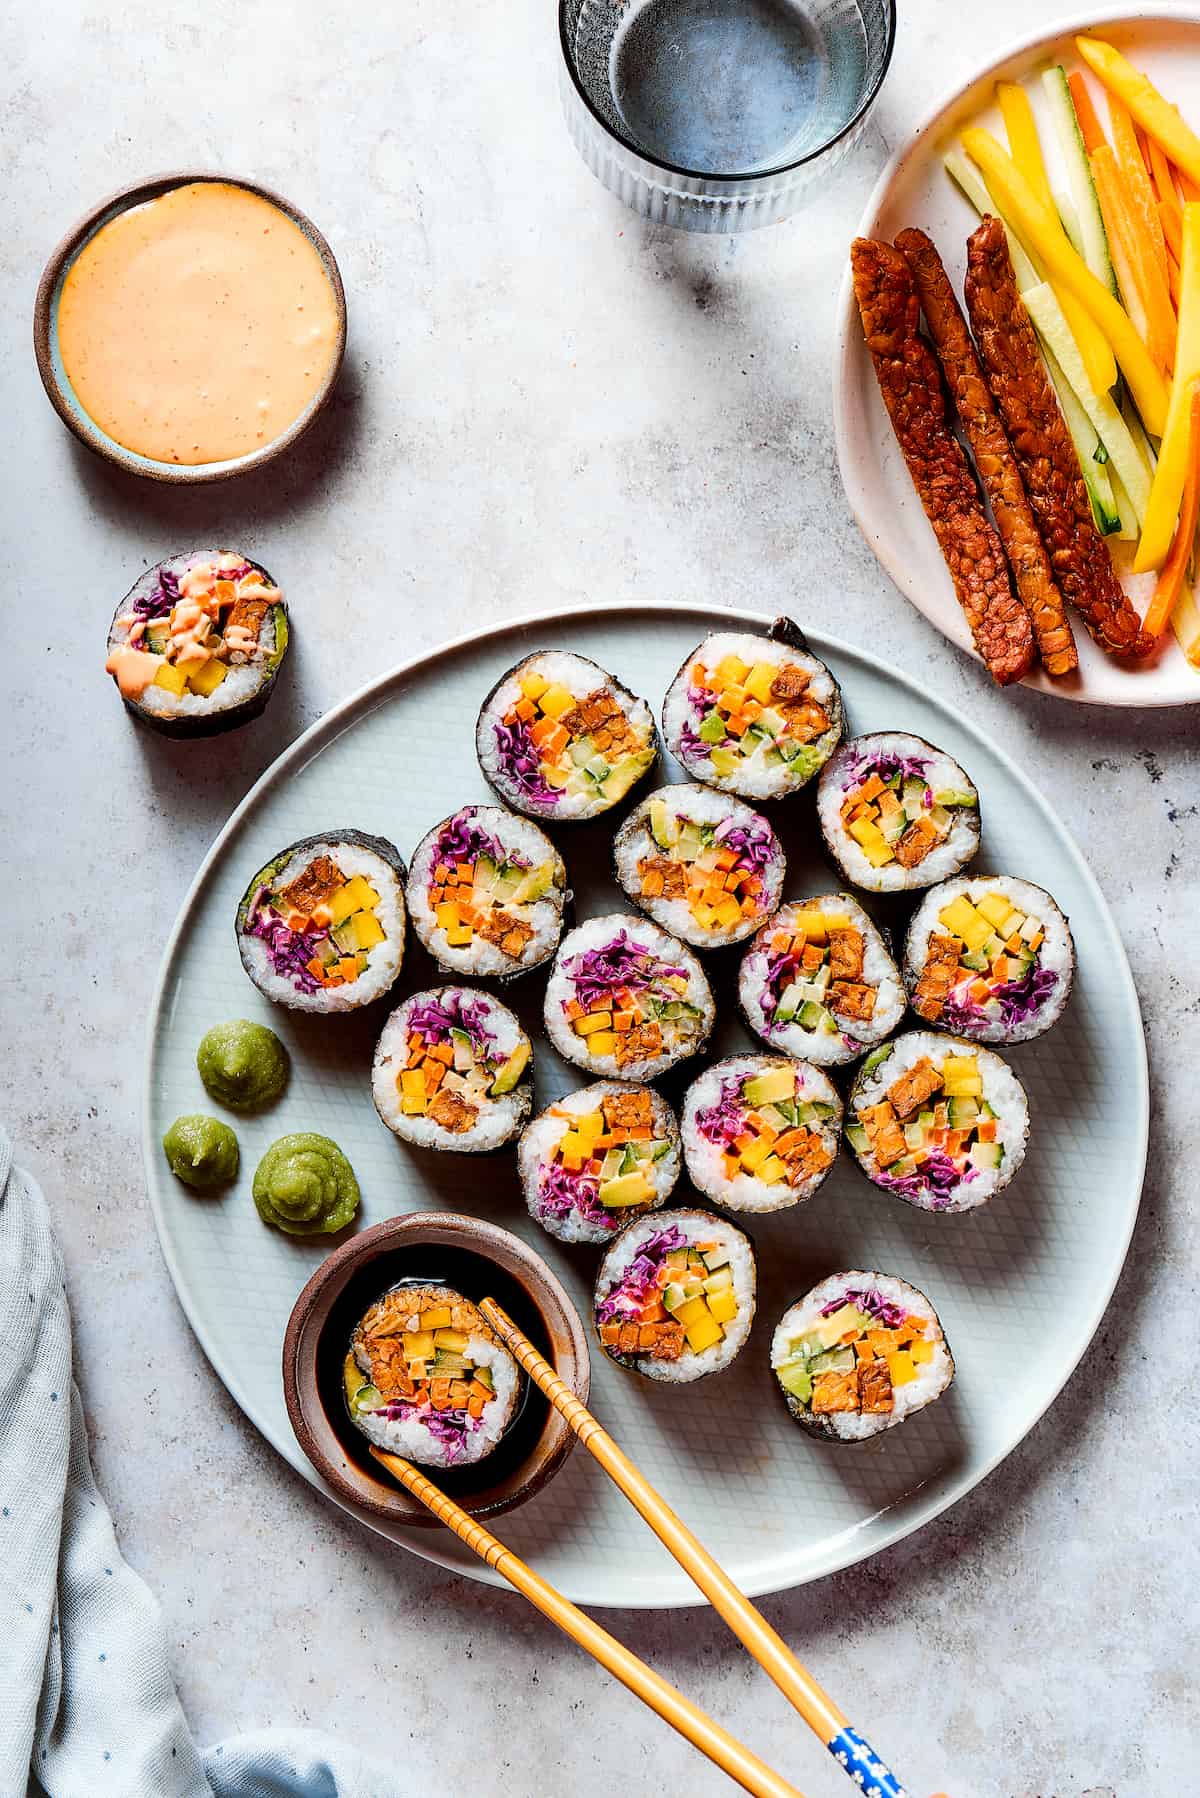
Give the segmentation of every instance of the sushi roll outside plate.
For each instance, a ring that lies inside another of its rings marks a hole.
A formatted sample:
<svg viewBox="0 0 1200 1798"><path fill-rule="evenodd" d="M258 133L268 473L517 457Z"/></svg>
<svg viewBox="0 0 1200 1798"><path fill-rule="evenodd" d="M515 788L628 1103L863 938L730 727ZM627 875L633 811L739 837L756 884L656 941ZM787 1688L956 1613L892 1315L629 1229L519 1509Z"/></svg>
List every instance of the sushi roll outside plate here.
<svg viewBox="0 0 1200 1798"><path fill-rule="evenodd" d="M545 650L527 657L500 680L483 704L476 727L476 749L483 775L505 804L535 819L566 822L593 819L621 801L657 761L658 749L653 717L648 706L592 660L570 652Z"/></svg>
<svg viewBox="0 0 1200 1798"><path fill-rule="evenodd" d="M1032 883L1009 876L952 879L928 892L911 919L905 946L904 975L913 1008L925 1021L975 1041L1000 1044L1021 1043L1041 1035L1059 1019L1069 997L1074 973L1074 946L1067 919L1047 892Z"/></svg>
<svg viewBox="0 0 1200 1798"><path fill-rule="evenodd" d="M722 631L705 638L688 657L668 690L663 707L663 736L669 750L695 780L749 799L771 800L801 789L825 765L843 734L843 713L840 687L827 666L809 651L798 628L788 619L779 619L768 636L744 631Z"/></svg>
<svg viewBox="0 0 1200 1798"><path fill-rule="evenodd" d="M500 807L468 805L434 827L419 844L412 857L407 887L408 912L418 938L444 970L464 977L512 979L539 966L552 955L560 937L567 893L565 864L558 852L537 825Z"/></svg>
<svg viewBox="0 0 1200 1798"><path fill-rule="evenodd" d="M834 860L852 885L871 891L894 892L927 887L955 875L978 851L980 832L979 797L973 782L951 755L908 733L883 732L848 740L823 769L818 789L818 813L823 837Z"/></svg>
<svg viewBox="0 0 1200 1798"><path fill-rule="evenodd" d="M618 913L589 919L563 938L545 991L544 1020L549 1039L562 1056L597 1077L642 1082L654 1079L671 1067L704 1049L716 1012L710 987L695 955L651 921Z"/></svg>
<svg viewBox="0 0 1200 1798"><path fill-rule="evenodd" d="M476 1306L448 1286L402 1284L385 1293L356 1324L344 1363L343 1382L346 1405L353 1423L374 1445L422 1465L443 1468L467 1466L483 1459L497 1446L515 1416L522 1383L518 1365L489 1328Z"/></svg>
<svg viewBox="0 0 1200 1798"><path fill-rule="evenodd" d="M905 995L900 973L878 928L856 900L846 894L832 893L783 905L758 933L741 962L738 1000L749 1027L773 1048L820 1065L838 1065L852 1061L889 1036L904 1015Z"/></svg>
<svg viewBox="0 0 1200 1798"><path fill-rule="evenodd" d="M254 875L238 908L235 930L244 971L267 999L291 1009L326 1014L356 1010L387 993L401 971L405 942L404 864L394 846L383 839L356 831L340 830L304 839L284 849Z"/></svg>
<svg viewBox="0 0 1200 1798"><path fill-rule="evenodd" d="M912 1031L871 1052L857 1075L848 1102L846 1135L862 1169L874 1184L922 1210L957 1213L982 1205L1009 1184L1025 1157L1030 1117L1025 1091L1014 1072L1000 1056L965 1040L928 1031Z"/></svg>
<svg viewBox="0 0 1200 1798"><path fill-rule="evenodd" d="M372 1096L381 1119L397 1137L415 1146L466 1153L486 1152L500 1147L517 1135L531 1109L531 1042L512 1012L489 994L462 986L448 986L413 994L390 1014L377 1045L372 1075Z"/></svg>
<svg viewBox="0 0 1200 1798"><path fill-rule="evenodd" d="M749 1335L756 1304L756 1265L750 1240L731 1223L705 1211L688 1209L640 1219L629 1224L608 1248L599 1267L595 1290L595 1320L600 1342L612 1359L638 1373L666 1383L686 1383L730 1366Z"/></svg>
<svg viewBox="0 0 1200 1798"><path fill-rule="evenodd" d="M766 1212L780 1210L812 1197L826 1178L837 1156L843 1104L831 1081L820 1069L788 1057L757 1054L731 1057L709 1066L690 1086L684 1098L681 1125L685 1161L692 1183L714 1203L734 1212Z"/></svg>
<svg viewBox="0 0 1200 1798"><path fill-rule="evenodd" d="M793 1418L807 1431L838 1442L863 1441L893 1428L943 1395L954 1378L955 1364L935 1310L923 1293L903 1279L879 1272L848 1271L830 1276L787 1309L772 1337L771 1364Z"/></svg>
<svg viewBox="0 0 1200 1798"><path fill-rule="evenodd" d="M565 1242L605 1243L629 1220L666 1203L678 1179L681 1165L679 1127L668 1103L652 1088L601 1082L565 1095L525 1126L518 1147L518 1167L529 1213L548 1233Z"/></svg>
<svg viewBox="0 0 1200 1798"><path fill-rule="evenodd" d="M746 939L778 906L786 869L783 851L775 832L762 815L736 799L697 785L676 785L663 788L640 802L623 822L614 842L613 859L617 880L631 901L670 933L700 949L720 947Z"/></svg>

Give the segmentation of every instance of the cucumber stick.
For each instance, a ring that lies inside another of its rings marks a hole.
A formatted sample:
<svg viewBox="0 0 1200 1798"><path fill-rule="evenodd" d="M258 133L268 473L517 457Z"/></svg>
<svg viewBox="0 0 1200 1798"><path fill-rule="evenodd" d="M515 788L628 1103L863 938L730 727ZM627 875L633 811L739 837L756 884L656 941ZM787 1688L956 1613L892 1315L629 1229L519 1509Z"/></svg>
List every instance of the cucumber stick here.
<svg viewBox="0 0 1200 1798"><path fill-rule="evenodd" d="M1118 290L1100 206L1066 73L1060 65L1044 71L1042 78L1052 121L1066 168L1076 215L1084 260L1091 271L1116 298Z"/></svg>
<svg viewBox="0 0 1200 1798"><path fill-rule="evenodd" d="M1121 532L1123 522L1112 484L1104 447L1082 404L1051 349L1043 342L1043 356L1079 461L1082 476L1090 498L1096 525L1102 536Z"/></svg>
<svg viewBox="0 0 1200 1798"><path fill-rule="evenodd" d="M989 192L980 174L961 152L953 150L944 157L944 167L980 216L990 213L1000 217L1005 228L1009 251L1019 289L1034 285L1042 279L1042 274L1026 252Z"/></svg>
<svg viewBox="0 0 1200 1798"><path fill-rule="evenodd" d="M1134 509L1114 467L1110 464L1108 471L1112 485L1113 495L1120 521L1116 536L1123 541L1135 541L1139 535Z"/></svg>
<svg viewBox="0 0 1200 1798"><path fill-rule="evenodd" d="M1053 293L1047 284L1041 283L1021 295L1040 335L1057 360L1067 381L1074 390L1109 456L1133 507L1139 527L1143 524L1151 486L1150 472L1138 449L1118 408L1109 395L1097 393L1087 379L1078 347L1054 301Z"/></svg>
<svg viewBox="0 0 1200 1798"><path fill-rule="evenodd" d="M1064 229L1076 253L1086 260L1086 249L1081 232L1078 213L1070 196L1061 190L1055 190L1053 199Z"/></svg>

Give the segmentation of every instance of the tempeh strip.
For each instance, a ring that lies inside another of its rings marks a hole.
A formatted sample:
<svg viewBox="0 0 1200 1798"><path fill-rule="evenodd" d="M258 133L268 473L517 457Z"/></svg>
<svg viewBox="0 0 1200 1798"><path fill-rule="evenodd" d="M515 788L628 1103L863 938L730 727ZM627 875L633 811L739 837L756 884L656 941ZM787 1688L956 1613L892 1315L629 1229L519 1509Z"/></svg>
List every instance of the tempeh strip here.
<svg viewBox="0 0 1200 1798"><path fill-rule="evenodd" d="M1062 592L1077 607L1091 635L1106 652L1118 658L1147 655L1154 641L1142 630L1138 614L1118 583L1107 547L1097 531L1078 460L1040 353L1032 324L1018 290L1001 221L988 214L969 239L965 295L971 323L992 392L1017 459L1032 510Z"/></svg>
<svg viewBox="0 0 1200 1798"><path fill-rule="evenodd" d="M1030 618L1012 588L1000 538L988 519L963 450L948 425L943 391L936 357L919 330L920 304L911 272L902 255L890 245L857 238L851 252L854 288L880 389L916 490L936 535L977 648L996 682L1003 685L1019 679L1032 667L1035 653Z"/></svg>
<svg viewBox="0 0 1200 1798"><path fill-rule="evenodd" d="M1020 597L1029 612L1042 661L1051 676L1062 677L1077 669L1078 658L1066 609L1025 492L1018 464L991 396L986 377L949 278L934 243L922 230L911 228L900 232L895 242L912 271L930 335L934 341L959 418L996 521Z"/></svg>

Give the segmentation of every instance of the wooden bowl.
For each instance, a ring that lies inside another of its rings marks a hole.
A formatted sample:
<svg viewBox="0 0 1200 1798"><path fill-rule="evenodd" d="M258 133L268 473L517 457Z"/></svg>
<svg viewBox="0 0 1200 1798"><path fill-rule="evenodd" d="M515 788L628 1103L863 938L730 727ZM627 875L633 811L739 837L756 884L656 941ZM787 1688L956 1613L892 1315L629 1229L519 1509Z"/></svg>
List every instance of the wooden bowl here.
<svg viewBox="0 0 1200 1798"><path fill-rule="evenodd" d="M291 1424L305 1454L336 1495L356 1508L404 1525L433 1525L437 1521L370 1457L368 1439L351 1423L343 1398L342 1371L351 1331L368 1306L398 1280L410 1278L444 1282L476 1302L490 1296L499 1303L545 1355L568 1387L586 1403L590 1384L589 1350L581 1321L562 1286L541 1258L514 1235L480 1219L452 1213L424 1212L394 1218L371 1227L339 1248L320 1266L299 1295L285 1333L282 1362L285 1399ZM470 1467L430 1470L435 1481L473 1516L488 1517L518 1506L539 1492L558 1470L575 1441L570 1429L533 1384L525 1379L516 1420L492 1454Z"/></svg>
<svg viewBox="0 0 1200 1798"><path fill-rule="evenodd" d="M156 176L121 190L93 206L64 237L48 260L40 280L35 301L33 335L38 370L48 396L63 422L85 446L124 471L167 483L191 484L221 480L263 466L288 450L328 404L342 366L347 334L347 312L343 282L331 247L316 226L288 200L258 182L212 171L184 171ZM305 411L269 443L237 458L187 465L161 461L130 450L108 435L85 411L65 374L58 346L57 311L64 280L78 254L99 229L121 213L179 187L198 182L218 182L247 190L270 202L303 231L314 246L333 289L337 321L335 353L324 382Z"/></svg>

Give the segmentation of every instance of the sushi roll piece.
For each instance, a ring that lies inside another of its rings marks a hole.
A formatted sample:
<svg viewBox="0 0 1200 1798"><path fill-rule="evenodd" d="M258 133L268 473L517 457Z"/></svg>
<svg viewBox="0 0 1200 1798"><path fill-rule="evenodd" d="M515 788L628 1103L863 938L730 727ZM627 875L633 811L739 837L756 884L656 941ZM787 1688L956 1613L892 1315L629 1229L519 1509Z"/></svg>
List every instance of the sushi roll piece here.
<svg viewBox="0 0 1200 1798"><path fill-rule="evenodd" d="M1009 875L951 879L928 892L912 917L905 945L904 978L913 1010L927 1022L977 1042L1011 1044L1032 1040L1047 1031L1060 1017L1071 992L1075 961L1073 940L1066 917L1045 889Z"/></svg>
<svg viewBox="0 0 1200 1798"><path fill-rule="evenodd" d="M847 1109L846 1136L863 1172L878 1187L925 1211L960 1212L979 1207L1010 1183L1025 1157L1030 1117L1025 1090L1011 1068L999 1055L957 1037L913 1030L869 1054L855 1078Z"/></svg>
<svg viewBox="0 0 1200 1798"><path fill-rule="evenodd" d="M709 1066L691 1085L684 1098L681 1121L684 1155L689 1177L700 1192L727 1211L758 1213L782 1210L812 1197L826 1178L837 1156L842 1119L842 1101L828 1076L810 1064L787 1057L757 1054L731 1057Z"/></svg>
<svg viewBox="0 0 1200 1798"><path fill-rule="evenodd" d="M666 693L662 716L665 745L693 778L720 790L754 800L776 799L798 790L823 768L842 737L844 725L840 687L827 666L811 653L801 632L789 619L779 619L767 636L742 631L722 631L706 637L688 657Z"/></svg>
<svg viewBox="0 0 1200 1798"><path fill-rule="evenodd" d="M838 1442L863 1441L890 1429L941 1397L954 1379L955 1364L935 1309L923 1293L895 1275L851 1270L827 1277L785 1312L772 1337L771 1364L793 1419L810 1433Z"/></svg>
<svg viewBox="0 0 1200 1798"><path fill-rule="evenodd" d="M600 1082L565 1095L527 1125L518 1144L518 1167L529 1213L551 1235L565 1242L606 1243L632 1218L663 1206L677 1183L681 1166L679 1126L669 1105L652 1087Z"/></svg>
<svg viewBox="0 0 1200 1798"><path fill-rule="evenodd" d="M979 795L973 783L954 758L920 738L905 733L883 732L851 739L831 758L820 778L817 801L819 821L828 850L846 878L857 887L876 892L895 892L929 887L956 874L978 851L980 832Z"/></svg>
<svg viewBox="0 0 1200 1798"><path fill-rule="evenodd" d="M481 1461L496 1448L515 1417L522 1384L517 1363L492 1332L476 1306L447 1285L398 1285L382 1295L356 1323L344 1362L343 1383L346 1405L353 1424L376 1446L424 1466L442 1468L463 1467Z"/></svg>
<svg viewBox="0 0 1200 1798"><path fill-rule="evenodd" d="M756 1263L750 1239L731 1223L701 1209L687 1209L634 1220L622 1230L603 1255L596 1281L594 1318L599 1339L607 1354L622 1366L650 1378L669 1383L687 1383L727 1368L745 1343L753 1321L756 1301Z"/></svg>
<svg viewBox="0 0 1200 1798"><path fill-rule="evenodd" d="M447 986L412 994L391 1013L379 1038L372 1071L372 1093L380 1118L398 1138L415 1146L464 1153L494 1151L515 1138L530 1113L532 1096L532 1052L530 1040L511 1011L488 993L461 986Z"/></svg>
<svg viewBox="0 0 1200 1798"><path fill-rule="evenodd" d="M396 980L402 964L406 935L405 866L395 847L382 838L355 831L341 830L300 840L280 852L254 875L239 905L235 924L239 952L245 972L266 998L289 1009L320 1013L340 1013L359 1009L384 995Z"/></svg>
<svg viewBox="0 0 1200 1798"><path fill-rule="evenodd" d="M105 671L114 678L124 704L135 718L167 737L186 738L210 736L244 725L261 713L271 697L289 642L289 619L282 592L264 568L238 552L206 549L183 552L145 572L115 612L109 631Z"/></svg>
<svg viewBox="0 0 1200 1798"><path fill-rule="evenodd" d="M551 957L561 936L564 905L569 897L565 863L539 827L501 807L468 805L434 827L419 844L412 858L407 888L408 909L416 935L443 969L459 976L510 980L539 966Z"/></svg>
<svg viewBox="0 0 1200 1798"><path fill-rule="evenodd" d="M527 657L504 676L484 701L476 727L476 750L484 777L505 805L534 819L568 822L593 819L621 801L657 761L658 749L653 717L649 707L592 660L574 653L544 649Z"/></svg>
<svg viewBox="0 0 1200 1798"><path fill-rule="evenodd" d="M739 975L739 1003L750 1029L775 1050L824 1066L846 1064L887 1038L897 1027L906 1008L902 979L882 934L857 901L845 893L830 893L783 905L757 935L742 960Z"/></svg>
<svg viewBox="0 0 1200 1798"><path fill-rule="evenodd" d="M663 788L639 803L625 820L615 838L613 856L616 878L631 901L670 933L700 949L723 947L746 939L778 908L787 864L778 838L764 817L736 799L697 785L676 785Z"/></svg>
<svg viewBox="0 0 1200 1798"><path fill-rule="evenodd" d="M620 913L590 919L564 937L545 989L544 1024L551 1043L562 1056L594 1076L640 1083L652 1080L704 1048L715 1018L715 1003L703 970L691 951L652 922Z"/></svg>

